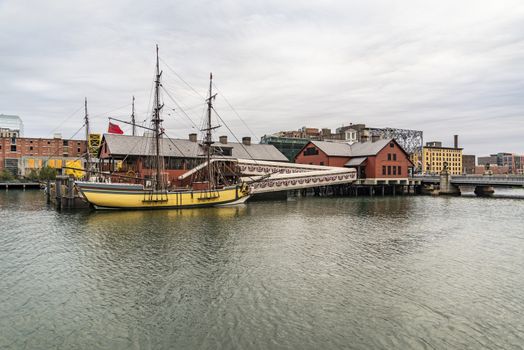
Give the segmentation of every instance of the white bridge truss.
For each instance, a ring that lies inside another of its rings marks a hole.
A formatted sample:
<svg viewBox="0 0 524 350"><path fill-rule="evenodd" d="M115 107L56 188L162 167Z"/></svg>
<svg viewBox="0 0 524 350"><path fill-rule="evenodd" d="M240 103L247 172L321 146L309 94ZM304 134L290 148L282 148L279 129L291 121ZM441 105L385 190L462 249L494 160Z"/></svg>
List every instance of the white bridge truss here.
<svg viewBox="0 0 524 350"><path fill-rule="evenodd" d="M356 173L355 169L300 164L250 160L246 159L238 159L237 162L241 172L244 177L244 181L248 183L252 194L292 190L297 190L306 188L351 183L356 181Z"/></svg>
<svg viewBox="0 0 524 350"><path fill-rule="evenodd" d="M236 162L241 173L243 180L249 185L251 194L303 189L307 188L351 183L355 182L357 178L355 169L347 168L287 163L266 161L258 161L246 159L237 159ZM206 166L206 162L179 177L181 180L200 170ZM226 161L225 159L214 159L210 162L215 162ZM231 159L226 159L231 163Z"/></svg>

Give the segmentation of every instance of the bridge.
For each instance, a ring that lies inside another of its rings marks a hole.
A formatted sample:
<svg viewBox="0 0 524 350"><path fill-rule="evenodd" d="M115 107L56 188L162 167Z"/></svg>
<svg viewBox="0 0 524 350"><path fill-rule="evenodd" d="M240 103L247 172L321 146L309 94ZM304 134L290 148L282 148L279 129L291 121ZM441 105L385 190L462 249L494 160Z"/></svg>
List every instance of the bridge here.
<svg viewBox="0 0 524 350"><path fill-rule="evenodd" d="M302 189L316 187L354 183L357 179L356 169L313 165L264 161L245 159L237 159L236 162L241 174L241 179L249 185L251 193L255 194ZM206 166L208 164L204 163L179 177L180 180L185 179ZM217 158L210 161L212 162L231 161L231 159L223 159Z"/></svg>
<svg viewBox="0 0 524 350"><path fill-rule="evenodd" d="M516 175L460 175L451 175L443 172L441 175L416 175L412 178L419 180L424 185L438 185L438 194L459 194L468 188L474 187L474 192L479 196L492 196L496 187L524 187L524 176Z"/></svg>
<svg viewBox="0 0 524 350"><path fill-rule="evenodd" d="M524 176L500 175L452 175L450 182L455 185L473 185L477 186L481 185L513 187L524 187ZM434 175L416 175L412 178L419 180L423 183L440 183L440 176Z"/></svg>

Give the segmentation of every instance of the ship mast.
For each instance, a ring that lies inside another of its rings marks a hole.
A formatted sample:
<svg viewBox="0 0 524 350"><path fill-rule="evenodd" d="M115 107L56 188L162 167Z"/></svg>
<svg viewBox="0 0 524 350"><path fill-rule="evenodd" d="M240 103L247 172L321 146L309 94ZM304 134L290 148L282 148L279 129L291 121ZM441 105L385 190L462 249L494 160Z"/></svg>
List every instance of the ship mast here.
<svg viewBox="0 0 524 350"><path fill-rule="evenodd" d="M132 100L132 112L131 116L132 130L132 134L134 137L136 133L135 116L135 98L133 95Z"/></svg>
<svg viewBox="0 0 524 350"><path fill-rule="evenodd" d="M212 128L211 115L213 107L212 102L216 95L212 95L212 81L213 77L211 72L210 74L209 91L209 97L207 100L208 109L207 118L207 126L205 130L206 131L205 142L204 140L207 163L208 187L208 189L214 188L214 180L213 171L210 160L211 156L211 145L213 144L212 137L212 132L211 134Z"/></svg>
<svg viewBox="0 0 524 350"><path fill-rule="evenodd" d="M91 168L91 156L89 146L89 135L90 131L88 114L87 105L87 97L85 97L85 105L84 103L85 111L85 118L84 116L85 122L86 142L86 150L87 148L86 157L86 170L87 170L86 174L87 180L89 180Z"/></svg>
<svg viewBox="0 0 524 350"><path fill-rule="evenodd" d="M155 92L155 102L154 113L152 123L153 121L154 136L155 138L156 176L155 190L160 190L162 187L161 176L160 145L161 129L161 125L160 112L164 105L160 105L160 95L159 91L160 87L160 80L162 72L160 72L159 67L158 45L156 45L156 69Z"/></svg>

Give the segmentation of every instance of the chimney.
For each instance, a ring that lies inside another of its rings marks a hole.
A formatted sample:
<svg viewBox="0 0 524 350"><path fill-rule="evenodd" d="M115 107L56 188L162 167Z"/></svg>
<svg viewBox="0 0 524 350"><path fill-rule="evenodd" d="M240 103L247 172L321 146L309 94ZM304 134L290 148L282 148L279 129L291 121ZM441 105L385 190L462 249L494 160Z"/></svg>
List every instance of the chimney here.
<svg viewBox="0 0 524 350"><path fill-rule="evenodd" d="M197 134L195 133L190 133L189 136L189 140L192 142L197 142Z"/></svg>
<svg viewBox="0 0 524 350"><path fill-rule="evenodd" d="M455 149L458 148L458 135L454 135L454 147Z"/></svg>
<svg viewBox="0 0 524 350"><path fill-rule="evenodd" d="M371 141L374 142L378 141L380 138L380 136L378 135L372 135Z"/></svg>
<svg viewBox="0 0 524 350"><path fill-rule="evenodd" d="M251 145L251 137L243 137L242 139L242 143L247 146Z"/></svg>
<svg viewBox="0 0 524 350"><path fill-rule="evenodd" d="M227 136L225 135L219 137L219 142L222 144L226 144L228 143Z"/></svg>

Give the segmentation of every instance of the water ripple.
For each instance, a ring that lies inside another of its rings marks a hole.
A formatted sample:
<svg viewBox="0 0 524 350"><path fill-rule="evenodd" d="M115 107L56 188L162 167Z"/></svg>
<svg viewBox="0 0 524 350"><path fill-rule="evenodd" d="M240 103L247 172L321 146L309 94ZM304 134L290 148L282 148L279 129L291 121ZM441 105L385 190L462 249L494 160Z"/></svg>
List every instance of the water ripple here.
<svg viewBox="0 0 524 350"><path fill-rule="evenodd" d="M524 342L524 258L523 201L504 199L409 197L383 198L309 198L291 202L259 202L236 208L178 211L92 213L86 212L56 212L46 206L40 192L13 192L0 194L0 278L0 348L68 348L155 349L161 348L302 349L336 348L375 349L501 349L521 349Z"/></svg>

